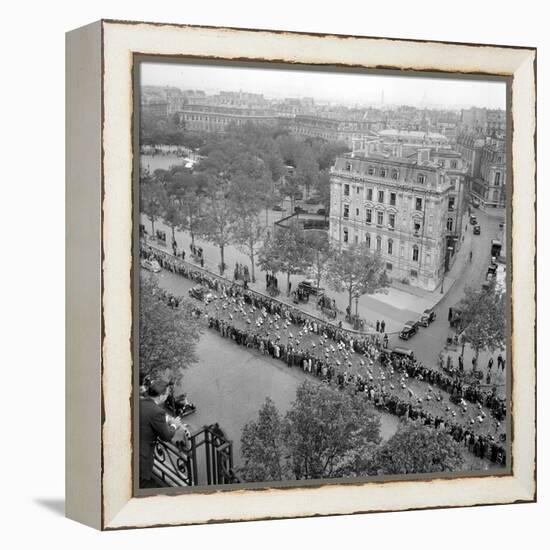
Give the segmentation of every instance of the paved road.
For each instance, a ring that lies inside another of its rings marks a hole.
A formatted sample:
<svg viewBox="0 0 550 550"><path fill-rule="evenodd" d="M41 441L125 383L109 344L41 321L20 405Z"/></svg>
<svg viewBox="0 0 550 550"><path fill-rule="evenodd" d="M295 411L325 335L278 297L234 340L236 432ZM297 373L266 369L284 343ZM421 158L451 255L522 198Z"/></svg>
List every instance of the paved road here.
<svg viewBox="0 0 550 550"><path fill-rule="evenodd" d="M286 412L294 399L297 387L306 379L312 381L316 380L299 369L289 368L282 362L262 355L258 352L239 346L211 331L206 329L202 336L197 349L199 362L185 372L181 390L188 394L189 399L197 405L197 412L185 419L194 429L217 421L234 443L235 466L240 466L240 437L242 428L246 422L257 418L258 411L267 396L271 397L281 412ZM164 270L157 274L160 286L177 295L186 295L193 282ZM379 413L381 418L383 439L389 438L397 429L398 419L392 415Z"/></svg>
<svg viewBox="0 0 550 550"><path fill-rule="evenodd" d="M448 309L458 303L462 297L466 286L471 286L478 289L484 281L487 270L491 257L491 240L497 237L498 231L499 219L487 215L480 211L475 211L481 228L481 235L471 235L471 240L473 256L472 261L467 263L463 273L435 309L437 316L436 320L427 328L420 328L419 332L407 342L402 341L395 335L390 340L390 345L398 345L412 349L421 362L427 365L435 366L440 350L444 347L446 339L450 332L450 327L448 321ZM486 354L481 354L480 359L480 365L483 365ZM468 232L472 232L472 226L468 226Z"/></svg>

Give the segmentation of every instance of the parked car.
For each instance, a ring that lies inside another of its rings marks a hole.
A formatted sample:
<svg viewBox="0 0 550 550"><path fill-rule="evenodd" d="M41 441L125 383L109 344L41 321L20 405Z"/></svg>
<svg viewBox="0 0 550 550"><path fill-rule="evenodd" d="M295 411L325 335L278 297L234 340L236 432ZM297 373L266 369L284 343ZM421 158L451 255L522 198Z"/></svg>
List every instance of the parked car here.
<svg viewBox="0 0 550 550"><path fill-rule="evenodd" d="M473 198L471 202L473 207L475 208L479 208L480 204L480 200L476 198Z"/></svg>
<svg viewBox="0 0 550 550"><path fill-rule="evenodd" d="M414 321L407 321L399 334L399 338L405 340L407 340L416 334L418 330L418 323Z"/></svg>
<svg viewBox="0 0 550 550"><path fill-rule="evenodd" d="M277 205L273 206L272 210L274 211L281 212L283 211L283 209L280 205Z"/></svg>
<svg viewBox="0 0 550 550"><path fill-rule="evenodd" d="M320 215L326 216L326 210L325 208L321 208L317 210L317 214Z"/></svg>
<svg viewBox="0 0 550 550"><path fill-rule="evenodd" d="M473 214L471 214L470 217L470 224L472 225L476 225L477 223L477 217Z"/></svg>
<svg viewBox="0 0 550 550"><path fill-rule="evenodd" d="M306 212L308 211L299 206L296 206L294 210L296 214L304 213L308 213Z"/></svg>
<svg viewBox="0 0 550 550"><path fill-rule="evenodd" d="M426 309L422 314L419 321L419 324L425 327L427 327L435 320L436 316L436 314L434 310L430 309Z"/></svg>
<svg viewBox="0 0 550 550"><path fill-rule="evenodd" d="M211 291L207 288L201 285L197 285L189 290L188 292L190 296L198 300L202 301L206 303L210 302L214 297Z"/></svg>
<svg viewBox="0 0 550 550"><path fill-rule="evenodd" d="M480 235L481 230L480 225L475 225L473 228L473 234L476 235Z"/></svg>
<svg viewBox="0 0 550 550"><path fill-rule="evenodd" d="M145 258L141 258L140 265L145 269L154 273L157 273L161 271L161 268L159 264L156 260L150 260Z"/></svg>
<svg viewBox="0 0 550 550"><path fill-rule="evenodd" d="M311 279L307 279L298 283L298 289L302 289L311 295L320 296L324 295L324 288L321 287L317 288L316 281Z"/></svg>

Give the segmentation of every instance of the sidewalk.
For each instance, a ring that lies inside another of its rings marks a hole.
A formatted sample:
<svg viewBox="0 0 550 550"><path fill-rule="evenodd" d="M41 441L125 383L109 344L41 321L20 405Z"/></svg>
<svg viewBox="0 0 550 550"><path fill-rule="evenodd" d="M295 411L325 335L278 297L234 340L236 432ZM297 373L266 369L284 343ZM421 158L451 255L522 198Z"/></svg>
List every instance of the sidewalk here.
<svg viewBox="0 0 550 550"><path fill-rule="evenodd" d="M386 291L372 295L364 295L359 300L358 315L374 328L377 320L385 320L387 333L394 333L400 331L406 321L416 320L423 311L437 305L451 289L455 281L459 278L469 259L472 232L469 228L462 246L450 271L446 275L444 285L444 294L440 293L440 287L431 292L422 289L394 282ZM308 303L293 304L291 297L286 295L287 279L286 274L277 274L280 292L278 299L301 309L308 313L321 317L321 312L316 309L314 298ZM204 268L218 275L220 258L219 249L211 243L195 239L196 245L203 248L205 257ZM234 267L237 262L250 267L250 259L233 245L225 248L225 262L228 267L224 275L232 280ZM335 301L340 313L333 322L337 324L340 320L345 328L353 328L345 320L345 311L348 304L348 297L346 293L339 293L329 289L323 280L320 284ZM189 248L191 239L188 233L176 230L177 251L185 250L187 260L193 263ZM249 287L254 290L265 293L265 273L256 268L256 283L249 282ZM166 251L172 253L171 245L172 231L159 219L155 224L155 228L165 231L167 236ZM305 275L292 275L290 278L292 290L296 289L299 282L304 279ZM150 232L151 224L143 214L140 220ZM356 303L352 300L352 313L355 313Z"/></svg>

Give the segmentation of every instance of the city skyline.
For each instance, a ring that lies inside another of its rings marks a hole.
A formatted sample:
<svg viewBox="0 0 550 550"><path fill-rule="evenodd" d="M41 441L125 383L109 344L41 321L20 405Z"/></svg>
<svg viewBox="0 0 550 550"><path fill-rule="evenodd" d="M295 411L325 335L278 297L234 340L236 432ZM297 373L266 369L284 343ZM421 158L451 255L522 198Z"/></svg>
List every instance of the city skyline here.
<svg viewBox="0 0 550 550"><path fill-rule="evenodd" d="M474 107L500 109L506 109L506 86L504 82L461 78L435 78L410 76L382 75L290 69L262 69L255 67L242 67L163 63L142 63L141 68L141 86L173 86L183 89L199 89L211 94L223 91L242 91L262 94L269 99L312 97L317 101L343 105L374 106L389 106L410 105L418 108L455 109Z"/></svg>

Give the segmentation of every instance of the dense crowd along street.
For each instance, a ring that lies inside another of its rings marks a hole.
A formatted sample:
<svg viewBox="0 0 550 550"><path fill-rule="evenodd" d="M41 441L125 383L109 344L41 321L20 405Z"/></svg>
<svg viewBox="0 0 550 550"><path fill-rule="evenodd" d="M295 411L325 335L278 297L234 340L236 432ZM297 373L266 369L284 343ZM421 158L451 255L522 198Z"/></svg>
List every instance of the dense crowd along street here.
<svg viewBox="0 0 550 550"><path fill-rule="evenodd" d="M205 320L210 328L237 343L283 361L290 367L297 367L335 387L361 392L378 408L402 418L446 431L477 456L499 464L505 464L504 423L506 412L505 401L490 391L482 391L464 383L458 379L422 365L413 359L389 353L380 334L374 334L365 336L341 329L271 298L246 290L242 286L209 274L163 252L144 245L140 250L143 258L156 259L162 267L211 289L214 293L209 300L195 303L196 314ZM169 305L176 308L180 298L168 294L164 296Z"/></svg>

